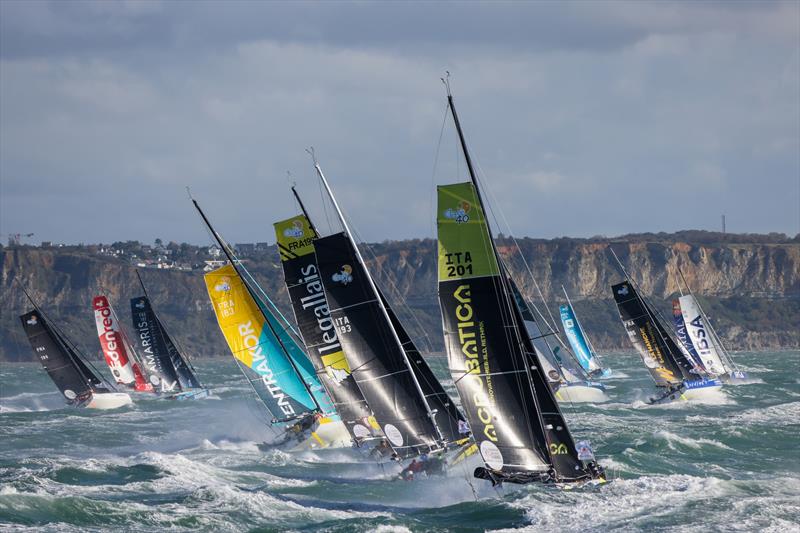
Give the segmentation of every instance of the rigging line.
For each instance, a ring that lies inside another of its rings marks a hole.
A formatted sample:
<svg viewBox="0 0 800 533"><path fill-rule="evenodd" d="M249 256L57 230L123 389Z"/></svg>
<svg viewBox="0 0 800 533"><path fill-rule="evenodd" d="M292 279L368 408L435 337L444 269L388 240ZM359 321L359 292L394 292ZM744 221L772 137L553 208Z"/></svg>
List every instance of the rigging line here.
<svg viewBox="0 0 800 533"><path fill-rule="evenodd" d="M447 121L448 108L446 107L443 113L442 122L435 152L433 167L431 175L428 212L436 213L436 209L434 208L434 204L436 189L435 181L438 167L439 157L444 132ZM436 215L430 220L431 224L430 229L431 231L430 235L436 235Z"/></svg>
<svg viewBox="0 0 800 533"><path fill-rule="evenodd" d="M323 184L318 180L316 180L318 185L320 196L320 200L322 204L325 217L329 230L329 235L333 233L332 225L330 219L328 211L328 207L323 188ZM315 154L314 147L312 146L308 148L307 147L306 152L310 154L315 165L317 164L317 160Z"/></svg>

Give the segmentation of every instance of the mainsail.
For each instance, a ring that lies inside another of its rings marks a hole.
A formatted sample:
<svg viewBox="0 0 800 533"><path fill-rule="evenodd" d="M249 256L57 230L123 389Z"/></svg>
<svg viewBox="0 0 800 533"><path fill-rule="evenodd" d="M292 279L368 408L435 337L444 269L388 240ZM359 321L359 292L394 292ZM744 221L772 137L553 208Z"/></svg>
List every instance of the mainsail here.
<svg viewBox="0 0 800 533"><path fill-rule="evenodd" d="M340 342L329 308L316 260L313 242L318 236L306 215L299 215L274 224L286 284L297 324L309 357L321 382L352 437L359 439L370 437L376 428L372 413L354 378Z"/></svg>
<svg viewBox="0 0 800 533"><path fill-rule="evenodd" d="M578 459L575 444L550 388L509 287L502 274L483 208L472 182L438 186L438 257L439 299L442 312L449 366L475 439L489 472L488 478L520 482L548 479L571 481L594 477L592 470Z"/></svg>
<svg viewBox="0 0 800 533"><path fill-rule="evenodd" d="M697 379L692 374L693 366L667 332L650 307L637 292L632 283L626 281L612 286L612 293L617 304L621 320L632 343L641 356L657 385L665 387L679 385L685 379Z"/></svg>
<svg viewBox="0 0 800 533"><path fill-rule="evenodd" d="M677 339L689 358L696 367L702 368L703 364L688 335L685 322L682 314L679 300L676 299L672 301L673 323L674 329Z"/></svg>
<svg viewBox="0 0 800 533"><path fill-rule="evenodd" d="M317 405L304 383L300 378L282 345L267 322L264 313L265 309L257 303L234 267L228 264L204 275L209 296L213 304L219 326L235 359L260 398L274 418L273 422L292 420L317 410Z"/></svg>
<svg viewBox="0 0 800 533"><path fill-rule="evenodd" d="M130 300L133 324L137 340L137 350L144 358L143 362L152 384L157 392L165 394L175 394L183 391L180 379L173 362L174 347L162 327L151 305L148 297L143 295Z"/></svg>
<svg viewBox="0 0 800 533"><path fill-rule="evenodd" d="M50 377L70 404L79 404L89 400L94 392L108 392L100 378L92 372L66 340L54 327L50 325L41 312L37 309L20 316L21 322L33 350Z"/></svg>
<svg viewBox="0 0 800 533"><path fill-rule="evenodd" d="M423 397L420 393L402 347L397 341L391 323L386 320L381 307L380 297L375 291L349 237L344 232L317 239L314 243L317 263L332 317L353 376L398 458L411 457L440 447L440 437Z"/></svg>
<svg viewBox="0 0 800 533"><path fill-rule="evenodd" d="M105 296L99 295L93 298L93 305L95 320L99 341L107 364L117 382L139 391L153 391L153 386L147 382L135 357L134 352L121 329L120 323L113 309Z"/></svg>

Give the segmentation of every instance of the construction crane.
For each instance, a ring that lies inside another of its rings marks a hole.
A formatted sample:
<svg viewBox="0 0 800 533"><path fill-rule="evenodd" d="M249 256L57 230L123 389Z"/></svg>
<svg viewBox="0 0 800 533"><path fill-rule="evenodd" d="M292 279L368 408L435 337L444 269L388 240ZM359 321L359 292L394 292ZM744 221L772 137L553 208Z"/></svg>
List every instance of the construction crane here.
<svg viewBox="0 0 800 533"><path fill-rule="evenodd" d="M8 246L20 246L22 238L27 238L32 237L35 233L29 233L25 234L21 233L9 233L8 236Z"/></svg>

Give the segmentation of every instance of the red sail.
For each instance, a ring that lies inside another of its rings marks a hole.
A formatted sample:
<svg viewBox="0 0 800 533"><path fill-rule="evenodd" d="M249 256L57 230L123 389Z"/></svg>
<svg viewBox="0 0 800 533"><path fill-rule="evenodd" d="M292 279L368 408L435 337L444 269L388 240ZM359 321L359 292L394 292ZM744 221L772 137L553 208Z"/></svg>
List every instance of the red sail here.
<svg viewBox="0 0 800 533"><path fill-rule="evenodd" d="M100 295L93 298L93 307L99 340L105 359L116 381L138 391L150 392L154 389L146 380L138 365L132 356L132 350L126 341L121 331L115 314L105 296Z"/></svg>

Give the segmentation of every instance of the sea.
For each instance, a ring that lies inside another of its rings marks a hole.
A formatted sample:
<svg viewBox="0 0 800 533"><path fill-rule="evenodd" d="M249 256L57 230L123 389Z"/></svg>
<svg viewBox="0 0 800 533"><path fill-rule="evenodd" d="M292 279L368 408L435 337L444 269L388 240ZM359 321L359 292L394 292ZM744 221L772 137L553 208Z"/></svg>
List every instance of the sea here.
<svg viewBox="0 0 800 533"><path fill-rule="evenodd" d="M633 353L606 354L605 362L615 373L607 382L610 403L562 406L576 440L589 440L610 479L603 485L567 489L536 484L492 488L488 482L473 478L467 465L453 467L443 476L404 481L397 479L399 465L378 463L351 449L299 452L261 451L257 445L276 436L231 357L194 361L201 380L214 391L209 398L179 402L136 396L134 406L103 412L68 408L39 364L5 364L0 367L0 531L332 531L799 531L800 515L800 352L735 353L735 361L750 374L748 383L726 388L725 394L704 403L683 402L657 406L646 404L655 389L640 359ZM442 356L428 358L450 393L454 392Z"/></svg>

